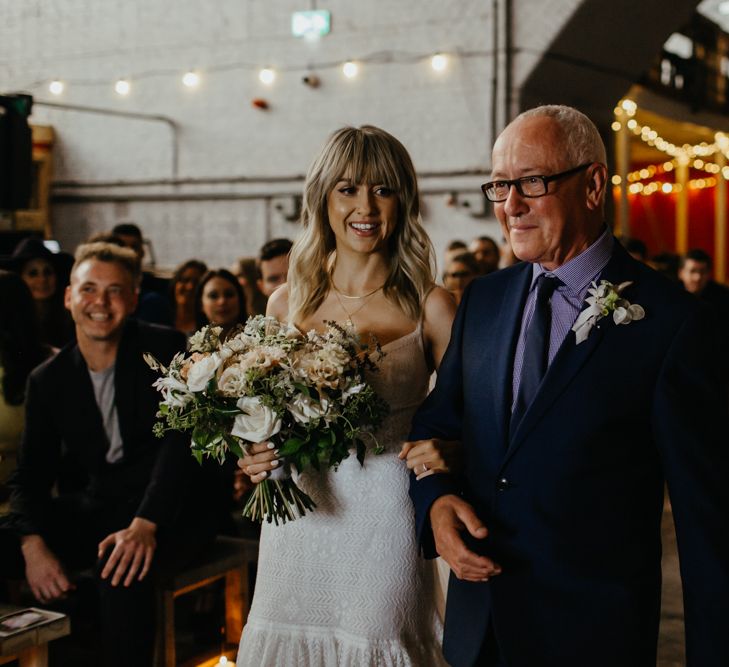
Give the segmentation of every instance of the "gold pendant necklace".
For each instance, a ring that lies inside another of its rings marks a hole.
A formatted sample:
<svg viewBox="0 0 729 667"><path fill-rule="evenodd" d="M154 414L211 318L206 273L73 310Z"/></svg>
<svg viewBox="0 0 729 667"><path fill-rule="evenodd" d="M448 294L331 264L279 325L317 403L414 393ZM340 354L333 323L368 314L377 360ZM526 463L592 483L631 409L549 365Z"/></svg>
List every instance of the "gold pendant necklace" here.
<svg viewBox="0 0 729 667"><path fill-rule="evenodd" d="M340 296L339 290L334 285L334 293L340 307L347 317L347 322L348 326L352 327L354 326L353 317L366 306L371 297L383 287L380 287L369 293L360 297L349 297L354 298L363 299L362 303L355 310L350 312L345 306Z"/></svg>

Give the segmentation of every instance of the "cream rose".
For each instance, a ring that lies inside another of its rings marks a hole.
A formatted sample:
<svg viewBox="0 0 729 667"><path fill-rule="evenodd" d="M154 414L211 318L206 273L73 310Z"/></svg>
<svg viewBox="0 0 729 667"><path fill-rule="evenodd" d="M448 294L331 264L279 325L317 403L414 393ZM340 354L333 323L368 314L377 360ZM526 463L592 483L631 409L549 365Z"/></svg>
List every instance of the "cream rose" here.
<svg viewBox="0 0 729 667"><path fill-rule="evenodd" d="M293 401L287 404L287 408L296 421L303 424L316 420L324 416L328 409L328 403L325 398L321 403L304 394L299 394Z"/></svg>
<svg viewBox="0 0 729 667"><path fill-rule="evenodd" d="M219 391L224 395L233 397L238 396L243 393L246 386L245 373L245 369L238 364L232 364L225 369L220 376L217 383Z"/></svg>
<svg viewBox="0 0 729 667"><path fill-rule="evenodd" d="M261 442L267 440L280 431L282 425L281 420L274 411L262 404L258 397L241 397L236 405L243 413L236 416L231 434L251 442Z"/></svg>
<svg viewBox="0 0 729 667"><path fill-rule="evenodd" d="M187 376L187 385L189 390L193 392L203 391L216 372L222 361L218 354L214 353L201 359L190 366Z"/></svg>

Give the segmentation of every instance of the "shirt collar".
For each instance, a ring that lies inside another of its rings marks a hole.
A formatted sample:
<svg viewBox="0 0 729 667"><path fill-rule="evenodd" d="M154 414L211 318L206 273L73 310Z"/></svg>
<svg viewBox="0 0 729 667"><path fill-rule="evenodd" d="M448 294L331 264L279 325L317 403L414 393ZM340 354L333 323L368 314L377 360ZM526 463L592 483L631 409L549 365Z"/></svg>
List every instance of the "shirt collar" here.
<svg viewBox="0 0 729 667"><path fill-rule="evenodd" d="M538 263L532 265L532 279L530 290L533 289L540 275L547 273L560 279L570 293L578 294L587 289L592 280L605 268L612 254L614 241L610 230L606 227L600 237L584 251L564 264L551 271L547 270Z"/></svg>

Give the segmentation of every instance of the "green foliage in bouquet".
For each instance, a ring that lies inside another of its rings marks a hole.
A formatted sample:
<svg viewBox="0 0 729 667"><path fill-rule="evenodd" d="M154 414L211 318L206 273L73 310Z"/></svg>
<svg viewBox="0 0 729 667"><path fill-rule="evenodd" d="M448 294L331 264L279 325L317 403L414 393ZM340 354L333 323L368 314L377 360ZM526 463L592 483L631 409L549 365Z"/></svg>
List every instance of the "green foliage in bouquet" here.
<svg viewBox="0 0 729 667"><path fill-rule="evenodd" d="M382 452L374 433L390 409L365 380L365 371L376 371L376 360L383 355L375 341L373 353L352 329L327 321L327 331L303 333L270 317L257 316L249 319L243 329L222 341L220 327L204 327L191 338L189 354L177 354L167 369L150 356L144 356L150 366L162 374L154 385L163 395L154 432L160 437L169 429L191 433L191 450L198 461L207 456L223 462L229 453L239 458L243 456L246 443L273 442L286 465L257 485L242 513L255 520L282 521L292 520L314 508L314 502L283 471L291 467L301 470L336 469L353 448L361 465L368 450Z"/></svg>

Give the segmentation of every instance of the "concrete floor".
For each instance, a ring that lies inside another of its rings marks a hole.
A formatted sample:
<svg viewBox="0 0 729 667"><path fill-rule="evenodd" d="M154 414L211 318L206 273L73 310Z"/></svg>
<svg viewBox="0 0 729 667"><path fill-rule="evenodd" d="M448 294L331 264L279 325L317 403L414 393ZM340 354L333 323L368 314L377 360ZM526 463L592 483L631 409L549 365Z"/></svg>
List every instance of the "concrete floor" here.
<svg viewBox="0 0 729 667"><path fill-rule="evenodd" d="M670 506L666 503L662 525L663 551L663 575L662 608L659 640L657 667L684 667L685 661L683 610L682 594L677 555L675 534Z"/></svg>

